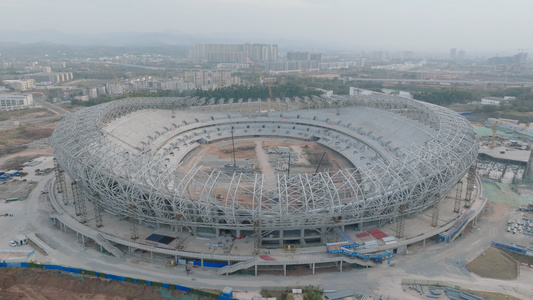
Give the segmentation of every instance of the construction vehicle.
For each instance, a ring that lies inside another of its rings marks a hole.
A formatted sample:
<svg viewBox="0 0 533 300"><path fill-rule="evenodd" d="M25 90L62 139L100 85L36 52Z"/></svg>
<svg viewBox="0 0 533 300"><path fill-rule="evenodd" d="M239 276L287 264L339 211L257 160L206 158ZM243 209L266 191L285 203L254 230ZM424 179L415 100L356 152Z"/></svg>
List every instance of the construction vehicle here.
<svg viewBox="0 0 533 300"><path fill-rule="evenodd" d="M23 235L17 235L13 240L9 242L10 246L14 247L24 245L28 243L27 241L27 237Z"/></svg>

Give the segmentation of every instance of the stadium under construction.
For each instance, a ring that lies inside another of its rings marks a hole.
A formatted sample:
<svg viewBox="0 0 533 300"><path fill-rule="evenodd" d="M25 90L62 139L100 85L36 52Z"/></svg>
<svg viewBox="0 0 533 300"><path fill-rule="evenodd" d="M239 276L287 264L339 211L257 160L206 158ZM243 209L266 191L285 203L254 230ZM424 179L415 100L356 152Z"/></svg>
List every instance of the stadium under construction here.
<svg viewBox="0 0 533 300"><path fill-rule="evenodd" d="M455 112L435 105L378 93L368 95L275 99L135 98L116 101L85 109L68 116L57 126L51 140L57 166L52 198L58 214L53 215L61 224L94 241L115 255L122 255L125 249L144 249L179 257L224 262L230 265L240 261L242 266L220 271L226 273L255 266L278 264L267 259L259 264L255 255L265 253L264 249L291 249L290 244L312 251L312 246L324 245L334 261L356 263L367 266L391 256L391 250L431 237L449 243L480 211L471 207L479 192L473 165L480 148L473 129L468 121ZM226 250L215 255L187 247L187 243L200 243L186 237L223 238L216 246ZM405 223L429 212L430 226L415 239L406 234ZM151 230L177 236L180 244L161 243L147 239L138 242L140 232ZM126 224L122 233L105 232L102 219L103 213ZM446 204L447 216L438 215ZM325 257L315 258L317 262L330 262ZM452 193L453 199L445 204L443 200ZM383 227L395 226L385 234Z"/></svg>

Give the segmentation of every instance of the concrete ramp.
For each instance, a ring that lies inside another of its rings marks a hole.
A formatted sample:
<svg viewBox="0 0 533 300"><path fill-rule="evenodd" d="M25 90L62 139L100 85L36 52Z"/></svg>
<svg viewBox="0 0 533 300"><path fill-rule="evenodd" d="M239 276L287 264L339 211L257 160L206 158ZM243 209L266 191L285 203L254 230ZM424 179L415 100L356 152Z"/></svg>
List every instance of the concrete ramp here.
<svg viewBox="0 0 533 300"><path fill-rule="evenodd" d="M97 243L109 252L116 257L120 257L124 256L124 253L116 247L114 246L99 233L93 238L94 237L90 237Z"/></svg>
<svg viewBox="0 0 533 300"><path fill-rule="evenodd" d="M46 256L47 255L50 254L53 250L53 248L52 248L42 240L36 236L36 234L32 232L32 233L27 234L26 237L38 247L44 251Z"/></svg>

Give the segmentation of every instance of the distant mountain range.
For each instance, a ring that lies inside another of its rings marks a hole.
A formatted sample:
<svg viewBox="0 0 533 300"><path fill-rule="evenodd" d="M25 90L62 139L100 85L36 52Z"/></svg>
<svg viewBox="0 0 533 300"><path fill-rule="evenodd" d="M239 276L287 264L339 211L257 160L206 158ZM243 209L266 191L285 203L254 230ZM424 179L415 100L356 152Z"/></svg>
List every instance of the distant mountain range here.
<svg viewBox="0 0 533 300"><path fill-rule="evenodd" d="M26 44L47 42L47 43L77 46L110 46L114 47L135 46L157 46L191 46L195 43L207 42L208 43L268 43L277 44L282 48L303 49L328 48L324 45L320 45L314 41L304 40L290 40L270 37L266 34L260 33L242 33L238 34L226 33L195 35L175 31L153 32L149 33L137 32L128 32L90 33L65 33L60 31L54 30L24 31L0 30L0 42L7 43L21 43Z"/></svg>

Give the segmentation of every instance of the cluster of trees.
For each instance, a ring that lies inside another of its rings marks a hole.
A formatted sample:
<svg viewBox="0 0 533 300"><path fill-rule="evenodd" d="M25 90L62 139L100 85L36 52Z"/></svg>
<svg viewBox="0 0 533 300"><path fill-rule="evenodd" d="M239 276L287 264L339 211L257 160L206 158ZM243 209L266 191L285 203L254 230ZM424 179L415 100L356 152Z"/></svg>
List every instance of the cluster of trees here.
<svg viewBox="0 0 533 300"><path fill-rule="evenodd" d="M470 102L475 100L476 98L473 92L465 90L451 89L438 89L440 90L427 91L415 92L413 96L414 99L424 101L426 102L443 106L446 106L454 104L461 104Z"/></svg>
<svg viewBox="0 0 533 300"><path fill-rule="evenodd" d="M267 86L262 86L258 85L252 86L234 85L215 89L205 90L197 89L192 92L191 96L211 98L223 98L227 99L232 98L238 99L239 98L247 99L249 98L256 99L258 98L265 99L269 97L269 90ZM289 82L284 84L276 85L271 85L272 96L275 98L296 97L296 96L300 97L318 95L322 93L315 89L307 87L301 84Z"/></svg>
<svg viewBox="0 0 533 300"><path fill-rule="evenodd" d="M523 87L519 88L511 88L492 91L489 95L496 97L513 96L517 99L508 103L497 105L481 105L475 110L478 112L490 114L492 117L499 118L516 119L523 123L529 123L533 122L533 93L530 87Z"/></svg>
<svg viewBox="0 0 533 300"><path fill-rule="evenodd" d="M118 98L108 97L100 97L96 98L90 99L87 101L77 100L75 99L71 100L71 104L74 105L79 106L83 106L87 107L96 105L109 102L117 99Z"/></svg>

